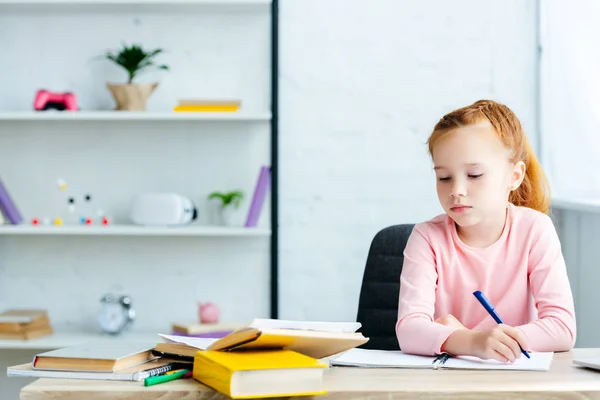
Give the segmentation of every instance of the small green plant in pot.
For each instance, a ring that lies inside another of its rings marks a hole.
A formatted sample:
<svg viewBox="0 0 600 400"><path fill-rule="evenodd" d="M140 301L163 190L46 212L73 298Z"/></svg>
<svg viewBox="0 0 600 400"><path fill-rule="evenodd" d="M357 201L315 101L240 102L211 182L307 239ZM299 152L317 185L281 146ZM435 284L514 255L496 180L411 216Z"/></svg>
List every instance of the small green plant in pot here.
<svg viewBox="0 0 600 400"><path fill-rule="evenodd" d="M123 84L114 84L108 83L107 85L116 102L116 110L135 110L140 111L146 109L146 102L159 83L134 83L134 79L142 73L152 69L161 70L169 70L169 66L155 63L155 57L164 51L159 48L152 50L145 50L141 45L137 44L127 45L122 43L122 47L117 51L108 51L102 56L126 70L128 78L127 82Z"/></svg>
<svg viewBox="0 0 600 400"><path fill-rule="evenodd" d="M209 200L215 200L219 201L219 207L218 211L219 221L221 225L230 225L233 211L238 208L240 204L244 197L243 192L238 190L233 191L225 192L220 192L216 191L209 194L208 197Z"/></svg>

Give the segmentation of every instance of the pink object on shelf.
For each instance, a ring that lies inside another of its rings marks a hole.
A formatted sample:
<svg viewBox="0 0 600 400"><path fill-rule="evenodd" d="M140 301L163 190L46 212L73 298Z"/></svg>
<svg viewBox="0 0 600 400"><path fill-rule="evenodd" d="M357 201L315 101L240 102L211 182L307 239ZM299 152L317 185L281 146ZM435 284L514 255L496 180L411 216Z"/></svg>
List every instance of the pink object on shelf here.
<svg viewBox="0 0 600 400"><path fill-rule="evenodd" d="M198 303L199 311L199 319L201 323L216 323L219 321L220 313L219 307L217 305L210 302L205 303Z"/></svg>
<svg viewBox="0 0 600 400"><path fill-rule="evenodd" d="M77 111L78 107L76 97L74 93L68 92L59 93L57 92L52 92L42 89L36 92L34 103L34 110L40 111L50 109L73 111Z"/></svg>

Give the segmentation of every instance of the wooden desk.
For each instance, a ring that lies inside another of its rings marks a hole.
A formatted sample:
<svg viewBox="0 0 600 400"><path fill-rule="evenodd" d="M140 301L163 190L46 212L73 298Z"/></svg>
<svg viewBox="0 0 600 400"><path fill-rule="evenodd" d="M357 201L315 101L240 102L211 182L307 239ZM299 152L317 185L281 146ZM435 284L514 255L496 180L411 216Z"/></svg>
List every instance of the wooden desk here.
<svg viewBox="0 0 600 400"><path fill-rule="evenodd" d="M327 395L315 396L314 399L341 400L370 399L377 400L452 398L457 399L564 399L600 399L600 372L579 368L571 364L574 355L600 356L600 349L575 349L571 352L555 354L551 370L546 372L534 371L476 371L343 368L335 367L326 371ZM116 382L73 380L41 379L21 389L21 400L75 399L120 399L162 400L176 399L223 400L227 397L191 379L174 381L146 388L140 382Z"/></svg>

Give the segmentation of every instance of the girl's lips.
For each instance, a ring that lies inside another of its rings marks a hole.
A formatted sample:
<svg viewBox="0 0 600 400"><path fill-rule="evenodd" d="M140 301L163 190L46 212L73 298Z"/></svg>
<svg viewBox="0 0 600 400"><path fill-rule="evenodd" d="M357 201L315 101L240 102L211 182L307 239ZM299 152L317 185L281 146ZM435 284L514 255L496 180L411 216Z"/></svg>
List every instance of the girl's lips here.
<svg viewBox="0 0 600 400"><path fill-rule="evenodd" d="M451 210L458 213L467 211L467 210L471 209L471 206L461 205L457 205L452 207L451 206Z"/></svg>

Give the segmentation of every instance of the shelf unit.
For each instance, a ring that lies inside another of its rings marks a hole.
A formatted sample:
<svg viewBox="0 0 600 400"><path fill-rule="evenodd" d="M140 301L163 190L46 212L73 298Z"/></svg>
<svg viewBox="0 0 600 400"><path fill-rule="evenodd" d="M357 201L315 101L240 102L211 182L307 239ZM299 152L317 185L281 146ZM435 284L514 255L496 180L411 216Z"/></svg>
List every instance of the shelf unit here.
<svg viewBox="0 0 600 400"><path fill-rule="evenodd" d="M167 10L171 12L178 12L177 8L187 8L191 7L214 8L234 10L243 10L251 8L262 7L267 8L271 6L271 0L25 0L21 1L17 0L0 0L0 11L33 12L37 12L60 11L68 8L69 12L86 11L103 11L107 9L117 7L121 10L133 10L137 11L160 10Z"/></svg>
<svg viewBox="0 0 600 400"><path fill-rule="evenodd" d="M144 5L161 4L173 6L188 5L210 5L214 6L235 5L262 5L266 6L271 4L271 0L0 0L0 5L28 5L35 6L45 4L62 4L103 5L107 5L111 6L132 4L137 5Z"/></svg>
<svg viewBox="0 0 600 400"><path fill-rule="evenodd" d="M69 124L78 122L109 123L114 122L133 123L137 121L157 123L198 122L208 122L229 124L246 123L269 125L271 179L270 194L270 210L264 209L270 216L271 228L255 228L208 226L164 227L144 227L129 225L89 226L30 226L26 220L22 226L0 226L0 236L110 236L133 237L139 236L170 237L265 237L269 239L269 304L271 318L278 318L279 310L278 275L278 122L279 28L278 24L279 0L13 0L0 0L0 14L13 11L31 13L56 10L72 12L79 10L94 11L98 8L105 10L168 10L176 13L194 8L209 7L227 10L252 8L258 10L266 10L270 15L269 65L270 69L270 109L266 112L241 110L234 113L177 113L169 111L125 112L84 110L76 112L64 112L6 111L0 112L0 123L6 123L13 127L25 124L52 123ZM29 341L14 341L0 340L0 348L48 348L67 346L81 339L96 338L98 334L64 334L60 332L50 337ZM149 332L148 337L153 336L158 336Z"/></svg>
<svg viewBox="0 0 600 400"><path fill-rule="evenodd" d="M51 5L90 5L88 6L101 5L111 6L120 5L136 5L140 6L157 5L175 6L188 5L215 6L226 6L230 5L241 6L268 6L272 4L271 0L0 0L0 6L28 6Z"/></svg>

